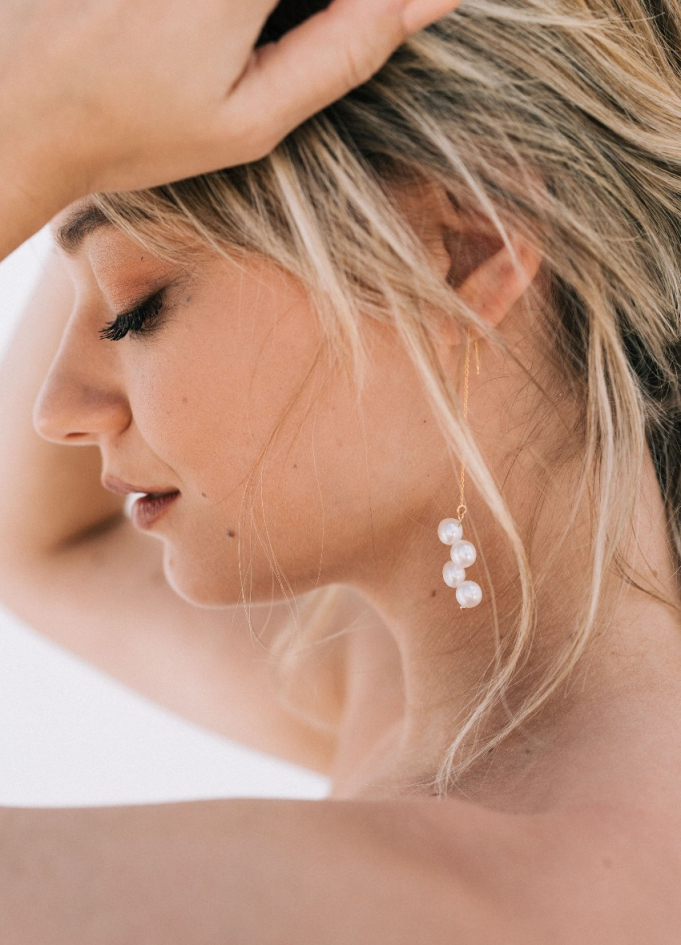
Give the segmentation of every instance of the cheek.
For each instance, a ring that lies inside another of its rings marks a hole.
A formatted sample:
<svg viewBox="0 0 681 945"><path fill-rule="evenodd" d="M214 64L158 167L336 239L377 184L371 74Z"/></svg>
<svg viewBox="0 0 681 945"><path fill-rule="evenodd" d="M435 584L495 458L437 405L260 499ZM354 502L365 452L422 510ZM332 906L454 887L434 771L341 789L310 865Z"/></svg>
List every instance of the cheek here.
<svg viewBox="0 0 681 945"><path fill-rule="evenodd" d="M273 560L294 593L301 593L321 582L349 580L361 563L397 545L396 507L408 514L419 500L416 483L426 484L427 470L410 468L427 453L420 440L422 408L412 372L396 356L393 344L377 350L363 410L357 410L353 382L336 374L328 377L317 317L307 304L282 305L281 294L268 295L262 286L248 298L242 291L240 305L194 308L191 319L174 319L147 345L137 347L129 376L134 419L145 443L166 466L183 494L182 504L163 529L167 576L177 591L197 603L226 604L239 601L245 579L252 600L281 596Z"/></svg>
<svg viewBox="0 0 681 945"><path fill-rule="evenodd" d="M288 305L283 311L281 293L270 299L261 286L253 299L242 289L237 303L195 307L190 317L172 319L140 355L129 376L134 387L133 414L143 436L152 449L182 477L203 482L220 494L251 470L310 373L320 339L316 317L307 305Z"/></svg>
<svg viewBox="0 0 681 945"><path fill-rule="evenodd" d="M165 465L182 494L181 504L158 533L165 543L167 576L177 591L197 603L220 604L236 602L241 594L240 564L245 560L250 568L250 591L255 598L269 599L273 593L270 549L266 550L262 537L270 527L290 540L286 567L300 560L310 529L318 530L317 509L310 511L310 496L316 494L308 425L316 359L320 340L317 319L309 309L288 307L285 312L256 311L228 319L222 311L195 310L190 320L171 319L157 337L130 349L134 354L128 365L128 387L134 421L147 448ZM281 542L276 539L278 559Z"/></svg>

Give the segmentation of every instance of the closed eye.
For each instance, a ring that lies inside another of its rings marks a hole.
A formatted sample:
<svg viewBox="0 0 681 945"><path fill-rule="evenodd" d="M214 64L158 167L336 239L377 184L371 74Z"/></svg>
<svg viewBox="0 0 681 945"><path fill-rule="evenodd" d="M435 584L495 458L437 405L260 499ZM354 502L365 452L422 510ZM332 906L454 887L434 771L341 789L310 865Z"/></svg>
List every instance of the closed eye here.
<svg viewBox="0 0 681 945"><path fill-rule="evenodd" d="M131 310L119 315L98 332L101 340L120 341L129 334L134 335L141 335L153 332L158 326L159 319L164 307L164 290L160 290Z"/></svg>

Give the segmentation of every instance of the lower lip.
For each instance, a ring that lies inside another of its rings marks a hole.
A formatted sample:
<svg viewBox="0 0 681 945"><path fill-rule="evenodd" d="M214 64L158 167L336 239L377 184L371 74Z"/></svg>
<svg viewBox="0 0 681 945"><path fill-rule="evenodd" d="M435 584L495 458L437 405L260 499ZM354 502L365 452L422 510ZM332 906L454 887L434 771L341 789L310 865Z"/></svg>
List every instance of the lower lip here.
<svg viewBox="0 0 681 945"><path fill-rule="evenodd" d="M136 500L133 505L131 511L131 516L133 524L140 530L146 530L152 527L169 509L179 497L180 493L173 493L169 494L156 496L145 496Z"/></svg>

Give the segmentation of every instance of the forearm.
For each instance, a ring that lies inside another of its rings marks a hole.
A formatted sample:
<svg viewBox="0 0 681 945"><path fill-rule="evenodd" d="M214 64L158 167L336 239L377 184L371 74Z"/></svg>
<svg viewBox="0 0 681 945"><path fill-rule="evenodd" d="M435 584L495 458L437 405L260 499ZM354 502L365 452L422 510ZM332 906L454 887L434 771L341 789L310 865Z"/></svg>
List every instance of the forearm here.
<svg viewBox="0 0 681 945"><path fill-rule="evenodd" d="M57 200L51 206L22 186L9 169L0 167L0 262L4 259L21 244L45 225L53 215L61 209Z"/></svg>
<svg viewBox="0 0 681 945"><path fill-rule="evenodd" d="M429 802L360 803L229 800L175 805L63 811L4 811L0 813L0 940L17 945L121 945L142 942L146 945L290 945L348 945L354 941L375 945L456 944L470 919L439 859L434 824L420 813Z"/></svg>
<svg viewBox="0 0 681 945"><path fill-rule="evenodd" d="M7 256L22 243L45 225L58 212L84 192L84 182L78 187L75 179L69 180L68 164L57 165L54 140L42 139L39 127L34 126L23 129L8 113L9 109L0 87L0 261Z"/></svg>
<svg viewBox="0 0 681 945"><path fill-rule="evenodd" d="M101 488L100 481L100 457L95 447L72 448L49 443L40 438L33 427L32 414L36 397L56 351L71 309L73 292L70 282L57 258L50 258L38 287L27 305L22 319L0 367L0 473L0 560L16 561L25 555L48 553L85 532L121 514L122 501Z"/></svg>
<svg viewBox="0 0 681 945"><path fill-rule="evenodd" d="M0 219L3 223L0 227L0 262L8 256L22 243L39 230L49 217L44 218L38 207L31 207L30 203L19 190L15 191L9 183L7 175L0 175L2 186L0 190Z"/></svg>

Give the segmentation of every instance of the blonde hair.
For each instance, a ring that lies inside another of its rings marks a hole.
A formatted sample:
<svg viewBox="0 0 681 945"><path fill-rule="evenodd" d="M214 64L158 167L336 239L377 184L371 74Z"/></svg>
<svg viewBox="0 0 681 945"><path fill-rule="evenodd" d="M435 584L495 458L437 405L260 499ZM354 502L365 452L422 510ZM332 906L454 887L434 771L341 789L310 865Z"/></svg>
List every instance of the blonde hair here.
<svg viewBox="0 0 681 945"><path fill-rule="evenodd" d="M99 196L99 206L114 223L154 248L188 234L224 253L259 253L301 279L314 295L331 351L354 366L359 384L367 365L361 329L364 318L390 319L415 363L454 457L465 460L470 479L508 539L517 563L519 603L513 632L502 633L494 610L496 661L466 719L453 721L452 741L436 780L442 794L475 761L533 716L570 675L593 634L608 570L623 566L619 555L637 500L647 439L662 489L676 564L681 563L681 325L680 321L681 151L681 11L666 0L465 0L459 10L408 41L372 80L305 124L262 161L144 192ZM591 577L579 626L568 635L526 702L508 709L505 720L483 738L475 737L504 703L526 660L536 619L536 579L511 513L464 420L460 395L437 358L431 312L445 311L501 349L504 342L442 282L391 195L390 184L405 180L430 181L442 187L458 208L489 219L507 247L516 234L541 251L551 304L543 317L551 365L581 406L575 428L585 456L574 508L586 498L593 508ZM281 3L268 27L270 39L324 3Z"/></svg>

